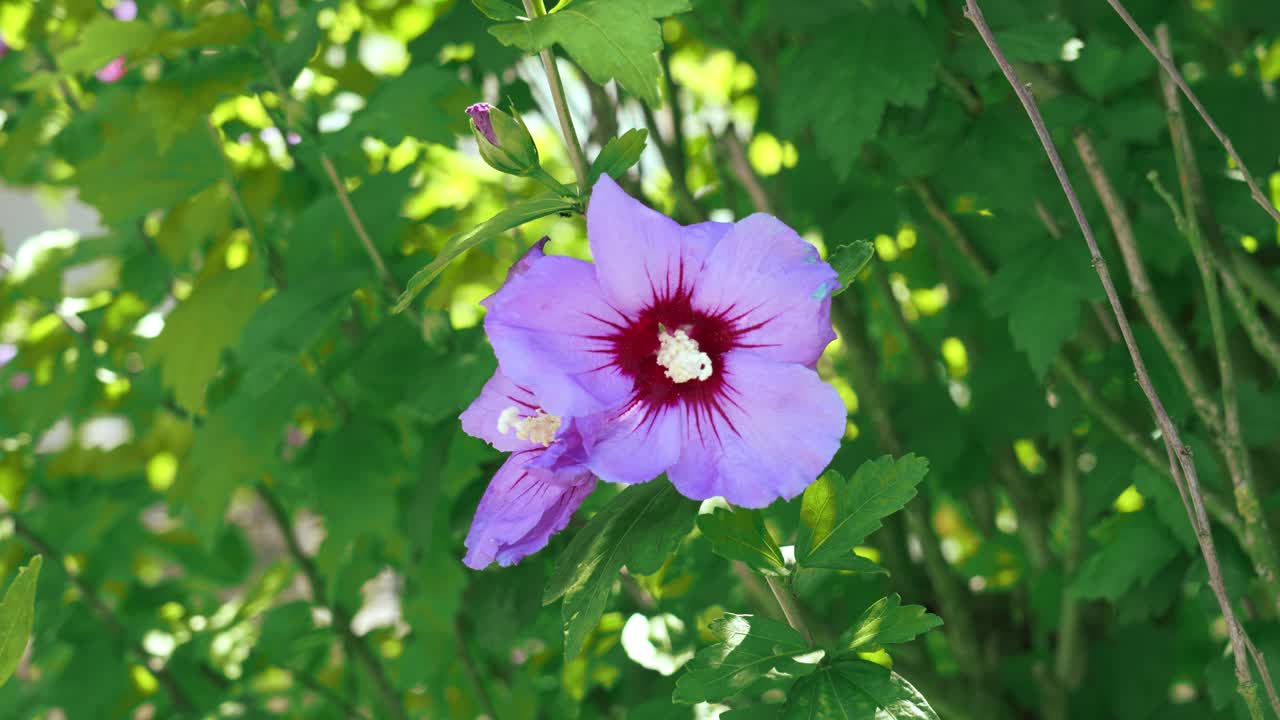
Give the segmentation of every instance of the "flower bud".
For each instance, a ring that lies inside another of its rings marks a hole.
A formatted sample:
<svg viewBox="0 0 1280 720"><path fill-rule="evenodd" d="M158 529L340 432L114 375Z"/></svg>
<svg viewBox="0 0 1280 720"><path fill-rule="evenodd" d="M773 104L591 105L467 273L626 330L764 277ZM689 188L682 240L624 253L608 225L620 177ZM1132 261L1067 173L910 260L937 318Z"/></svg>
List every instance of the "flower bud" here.
<svg viewBox="0 0 1280 720"><path fill-rule="evenodd" d="M492 167L502 172L518 176L528 176L540 167L536 146L528 130L519 116L514 110L509 114L487 103L478 103L467 108L466 113L471 119L471 127L482 157Z"/></svg>

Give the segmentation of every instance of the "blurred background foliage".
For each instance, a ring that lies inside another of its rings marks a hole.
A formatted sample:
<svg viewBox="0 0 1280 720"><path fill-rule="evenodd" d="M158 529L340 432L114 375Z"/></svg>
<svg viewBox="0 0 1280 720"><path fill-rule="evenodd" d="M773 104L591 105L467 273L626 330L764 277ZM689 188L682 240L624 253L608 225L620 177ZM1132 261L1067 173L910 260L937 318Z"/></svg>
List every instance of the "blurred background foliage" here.
<svg viewBox="0 0 1280 720"><path fill-rule="evenodd" d="M0 181L56 203L75 196L101 214L100 233L41 232L4 257L0 318L0 579L42 554L30 648L0 692L0 718L649 718L776 717L783 690L756 685L695 706L671 704L679 668L714 639L710 623L726 611L783 619L762 581L692 529L653 574L623 574L583 653L566 660L559 608L541 602L557 556L617 489L598 491L552 546L513 568L464 571L461 539L500 454L461 432L456 418L495 368L478 307L529 243L548 234L551 252L588 257L582 217L551 215L485 242L453 263L403 315L388 312L396 292L454 236L541 190L533 181L501 175L481 162L462 110L473 101L510 102L526 116L548 171L567 184L572 176L541 64L488 29L522 11L503 0L139 1L126 20L109 0L0 0ZM941 615L946 625L913 643L863 654L908 676L944 718L1242 718L1222 617L1148 410L1065 201L1022 111L958 3L935 0L781 3L752 0L572 0L582 12L605 14L628 41L603 51L575 30L557 51L571 113L591 157L620 132L647 127L648 146L623 186L684 223L772 211L829 254L867 240L877 256L835 304L839 335L818 367L849 405L847 441L832 465L848 476L867 458L913 451L931 464L918 497L857 551L893 574L806 569L793 587L816 638L836 638L875 600L892 591ZM1194 115L1186 123L1206 202L1186 206L1200 222L1226 298L1203 285L1194 250L1147 174L1180 198L1179 170L1155 62L1102 0L989 0L981 4L1005 49L1036 93L1126 299L1157 387L1195 454L1230 597L1257 645L1280 673L1277 579L1258 572L1275 537L1246 537L1280 518L1280 345L1280 232L1253 202L1221 147ZM1280 4L1256 0L1132 0L1129 8L1146 29L1165 24L1179 65L1275 201L1280 203ZM760 514L781 545L793 544L802 524L799 499ZM1253 468L1258 508L1236 500L1234 461ZM1240 448L1224 428L1224 399L1238 403ZM1138 250L1140 276L1120 251L1124 242ZM1217 338L1210 301L1226 304ZM1222 356L1234 361L1234 383L1222 381Z"/></svg>

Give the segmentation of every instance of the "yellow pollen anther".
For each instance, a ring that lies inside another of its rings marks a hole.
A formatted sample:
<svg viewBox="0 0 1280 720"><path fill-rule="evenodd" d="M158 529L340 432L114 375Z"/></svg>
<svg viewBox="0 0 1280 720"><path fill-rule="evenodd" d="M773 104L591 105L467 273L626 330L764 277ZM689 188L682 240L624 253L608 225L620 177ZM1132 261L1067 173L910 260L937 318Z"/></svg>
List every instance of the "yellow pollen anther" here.
<svg viewBox="0 0 1280 720"><path fill-rule="evenodd" d="M499 416L497 423L497 428L500 434L509 434L514 428L517 438L542 445L546 447L551 445L562 423L562 417L548 414L539 408L535 415L521 418L519 414L519 408L511 406L504 409Z"/></svg>
<svg viewBox="0 0 1280 720"><path fill-rule="evenodd" d="M657 363L666 369L665 375L675 383L683 383L695 379L705 382L713 373L712 362L708 354L700 351L697 341L689 337L684 330L677 330L672 335L663 328L659 332L660 347L657 356Z"/></svg>

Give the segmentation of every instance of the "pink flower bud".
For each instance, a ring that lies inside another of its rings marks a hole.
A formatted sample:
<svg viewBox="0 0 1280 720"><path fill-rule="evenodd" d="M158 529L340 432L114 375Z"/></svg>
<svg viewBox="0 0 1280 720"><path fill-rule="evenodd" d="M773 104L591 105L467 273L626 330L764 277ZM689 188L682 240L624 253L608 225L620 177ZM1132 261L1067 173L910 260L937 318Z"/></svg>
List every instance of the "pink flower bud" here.
<svg viewBox="0 0 1280 720"><path fill-rule="evenodd" d="M490 114L494 107L487 103L476 103L466 108L465 112L475 123L477 130L492 144L496 145L498 141L492 125Z"/></svg>

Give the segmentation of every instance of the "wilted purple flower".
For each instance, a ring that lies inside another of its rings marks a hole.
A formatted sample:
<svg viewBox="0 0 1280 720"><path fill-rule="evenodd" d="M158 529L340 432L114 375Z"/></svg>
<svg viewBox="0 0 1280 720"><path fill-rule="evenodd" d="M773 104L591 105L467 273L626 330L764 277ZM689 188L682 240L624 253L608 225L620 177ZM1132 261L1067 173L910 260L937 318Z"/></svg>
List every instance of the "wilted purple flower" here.
<svg viewBox="0 0 1280 720"><path fill-rule="evenodd" d="M137 6L135 0L119 0L112 10L112 14L117 20L124 21L133 21L137 15Z"/></svg>
<svg viewBox="0 0 1280 720"><path fill-rule="evenodd" d="M490 113L495 107L491 105L483 102L474 104L466 108L465 112L474 122L477 128L491 144L497 145L498 140L492 126L490 117Z"/></svg>
<svg viewBox="0 0 1280 720"><path fill-rule="evenodd" d="M819 475L837 450L847 422L844 406L834 389L820 380L813 366L834 335L829 318L830 298L837 276L812 247L778 219L759 213L734 224L710 223L682 226L630 198L606 175L593 189L587 219L588 238L596 264L559 256L536 257L486 301L485 327L504 375L537 400L540 412L571 419L585 441L585 466L603 481L643 483L665 472L681 493L696 500L720 495L739 507L763 507L778 498L794 498Z"/></svg>
<svg viewBox="0 0 1280 720"><path fill-rule="evenodd" d="M499 370L488 382L477 399L461 416L464 431L512 454L495 475L480 502L465 542L468 550L463 563L477 570L495 562L506 567L546 546L551 536L564 528L575 511L595 487L596 480L584 465L586 449L574 419L547 414L527 390L514 384Z"/></svg>

